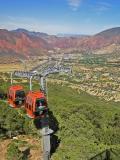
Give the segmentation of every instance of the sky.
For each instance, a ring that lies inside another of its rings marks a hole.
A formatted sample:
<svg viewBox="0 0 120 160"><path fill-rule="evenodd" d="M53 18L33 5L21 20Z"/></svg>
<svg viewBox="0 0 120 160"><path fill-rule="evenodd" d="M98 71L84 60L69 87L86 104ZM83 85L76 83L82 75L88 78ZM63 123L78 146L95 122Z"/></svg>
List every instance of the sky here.
<svg viewBox="0 0 120 160"><path fill-rule="evenodd" d="M46 32L44 33L53 34L63 33L70 34L86 34L88 35L95 34L101 31L109 28L118 27L120 26L120 0L0 0L0 28L3 29L13 30L19 28L24 28L31 31Z"/></svg>

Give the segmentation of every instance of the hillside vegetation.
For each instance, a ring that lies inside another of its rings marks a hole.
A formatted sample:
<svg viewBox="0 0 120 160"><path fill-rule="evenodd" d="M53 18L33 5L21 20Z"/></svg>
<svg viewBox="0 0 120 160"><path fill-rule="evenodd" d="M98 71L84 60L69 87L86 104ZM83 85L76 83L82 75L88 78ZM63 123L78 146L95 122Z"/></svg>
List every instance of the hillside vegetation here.
<svg viewBox="0 0 120 160"><path fill-rule="evenodd" d="M61 37L53 35L49 35L45 33L33 32L28 31L24 29L18 29L13 31L9 31L4 29L0 29L0 56L4 57L4 55L17 57L24 58L22 57L27 58L30 56L49 55L48 51L52 51L52 53L60 53L67 52L69 51L74 52L74 50L82 51L84 54L84 51L88 51L89 54L92 51L96 51L96 50L108 53L110 47L112 50L113 48L112 53L115 49L120 51L119 45L120 47L120 27L116 27L102 32L92 36L75 37L71 37L65 36L67 37Z"/></svg>
<svg viewBox="0 0 120 160"><path fill-rule="evenodd" d="M52 160L88 160L92 157L98 154L106 149L110 149L111 148L115 150L116 154L115 158L112 160L119 160L120 148L120 110L119 103L112 102L108 102L101 100L94 96L91 96L86 93L82 91L78 92L74 89L69 88L65 85L60 85L53 82L48 82L48 101L49 105L50 113L54 115L55 119L51 119L50 115L50 122L55 131L54 136L58 140L54 143L58 143L56 146L55 151L52 155ZM34 125L33 121L26 117L24 110L19 109L15 110L8 107L7 104L1 102L0 117L0 122L1 138L5 137L9 138L14 135L24 134L39 137L38 132ZM7 90L9 83L7 83L0 87L3 91L3 89ZM34 82L33 89L39 89L39 86ZM28 85L27 83L23 85L25 85L25 89L28 90Z"/></svg>
<svg viewBox="0 0 120 160"><path fill-rule="evenodd" d="M57 133L58 138L60 139L60 144L56 152L53 156L52 159L57 160L68 160L66 159L73 160L87 160L96 155L102 151L106 149L112 148L117 150L117 154L119 155L120 153L120 112L119 104L110 102L109 103L104 101L100 100L96 97L91 96L83 92L82 91L79 95L76 91L66 87L65 86L55 85L54 86L50 84L49 93L49 105L51 112L52 110L55 117L56 117L59 124L59 129ZM117 160L117 157L115 157L115 160Z"/></svg>

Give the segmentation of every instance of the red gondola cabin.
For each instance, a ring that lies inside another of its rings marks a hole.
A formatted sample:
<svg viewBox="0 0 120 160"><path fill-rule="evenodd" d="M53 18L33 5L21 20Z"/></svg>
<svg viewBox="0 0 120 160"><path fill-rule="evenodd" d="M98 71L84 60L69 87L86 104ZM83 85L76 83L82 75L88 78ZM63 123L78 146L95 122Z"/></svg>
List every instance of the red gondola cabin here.
<svg viewBox="0 0 120 160"><path fill-rule="evenodd" d="M39 91L35 92L30 91L27 95L26 97L25 108L28 116L32 118L43 117L44 117L45 114L47 110L47 103L46 98L43 92Z"/></svg>
<svg viewBox="0 0 120 160"><path fill-rule="evenodd" d="M8 100L9 106L14 107L12 108L17 108L22 106L23 104L24 106L25 97L25 93L22 86L16 85L15 86L11 86L9 89L8 94Z"/></svg>

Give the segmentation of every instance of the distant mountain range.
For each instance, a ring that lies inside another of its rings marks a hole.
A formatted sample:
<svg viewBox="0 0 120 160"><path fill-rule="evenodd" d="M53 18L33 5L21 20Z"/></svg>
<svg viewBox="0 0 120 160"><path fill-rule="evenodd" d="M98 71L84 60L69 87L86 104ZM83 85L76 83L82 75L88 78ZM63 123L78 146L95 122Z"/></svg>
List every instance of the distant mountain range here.
<svg viewBox="0 0 120 160"><path fill-rule="evenodd" d="M25 57L29 56L38 55L50 54L49 50L53 50L54 51L58 49L62 49L62 51L67 52L67 50L71 51L75 50L82 51L91 51L96 52L100 54L107 53L112 53L115 49L120 50L120 27L116 27L118 28L114 28L103 31L97 34L92 36L82 35L76 35L72 34L68 35L64 34L54 35L49 35L45 33L37 32L32 32L24 29L20 29L9 31L4 29L0 29L0 54L1 56L6 55Z"/></svg>
<svg viewBox="0 0 120 160"><path fill-rule="evenodd" d="M63 35L63 33L59 33L58 35L57 33L57 37L71 37L78 38L85 37L89 37L89 35L79 34L68 34L64 33Z"/></svg>
<svg viewBox="0 0 120 160"><path fill-rule="evenodd" d="M19 28L15 30L13 30L10 32L17 33L24 33L30 36L37 37L41 37L39 38L44 37L50 36L48 34L40 32L29 31L25 29Z"/></svg>

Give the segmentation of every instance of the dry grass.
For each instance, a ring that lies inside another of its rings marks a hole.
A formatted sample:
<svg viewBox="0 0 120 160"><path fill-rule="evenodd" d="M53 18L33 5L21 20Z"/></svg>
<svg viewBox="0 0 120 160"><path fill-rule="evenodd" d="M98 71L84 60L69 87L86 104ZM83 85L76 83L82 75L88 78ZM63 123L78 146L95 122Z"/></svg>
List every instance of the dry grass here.
<svg viewBox="0 0 120 160"><path fill-rule="evenodd" d="M30 136L25 136L26 135L22 136L19 136L18 139L22 140L27 141L30 146L31 146L30 149L30 155L29 160L42 160L42 153L43 155L41 147L41 141ZM6 160L6 153L8 144L13 140L8 139L6 140L1 140L0 143L0 160Z"/></svg>
<svg viewBox="0 0 120 160"><path fill-rule="evenodd" d="M22 64L0 64L0 72L9 72L17 70L23 70L23 68L24 68Z"/></svg>
<svg viewBox="0 0 120 160"><path fill-rule="evenodd" d="M26 135L18 137L20 140L24 140L28 142L28 143L31 147L30 152L30 156L29 160L42 160L42 153L43 155L41 147L41 143L40 139L37 139L30 136L24 136Z"/></svg>
<svg viewBox="0 0 120 160"><path fill-rule="evenodd" d="M6 160L6 153L8 144L12 141L8 139L9 140L0 141L0 160Z"/></svg>

